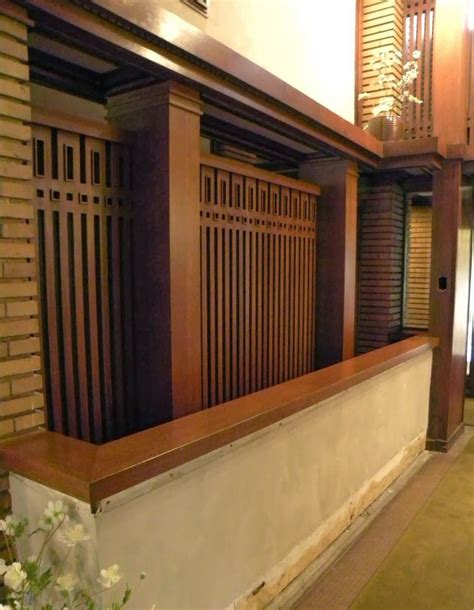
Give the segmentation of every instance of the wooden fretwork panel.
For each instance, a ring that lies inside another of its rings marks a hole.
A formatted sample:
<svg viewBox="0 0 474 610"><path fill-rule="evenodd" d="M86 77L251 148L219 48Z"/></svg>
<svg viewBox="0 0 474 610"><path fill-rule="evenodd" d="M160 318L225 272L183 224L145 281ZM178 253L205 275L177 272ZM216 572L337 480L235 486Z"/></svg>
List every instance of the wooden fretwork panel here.
<svg viewBox="0 0 474 610"><path fill-rule="evenodd" d="M314 369L315 343L315 299L316 191L312 191L310 185L275 177L275 182L269 181L269 175L250 166L244 174L242 164L220 159L214 163L209 156L201 166L201 266L203 394L203 405L212 406L308 373Z"/></svg>
<svg viewBox="0 0 474 610"><path fill-rule="evenodd" d="M128 151L123 145L79 134L34 124L34 200L37 214L42 334L49 429L97 443L121 436L133 430L134 381L133 377L132 294L131 258L132 254L132 210L129 196Z"/></svg>
<svg viewBox="0 0 474 610"><path fill-rule="evenodd" d="M432 76L433 40L435 9L435 0L406 0L405 13L404 48L404 61L411 59L414 50L421 51L421 56L418 62L419 68L419 73L417 78L411 86L411 93L423 101L422 104L407 103L404 114L405 137L410 138L428 137L432 135Z"/></svg>

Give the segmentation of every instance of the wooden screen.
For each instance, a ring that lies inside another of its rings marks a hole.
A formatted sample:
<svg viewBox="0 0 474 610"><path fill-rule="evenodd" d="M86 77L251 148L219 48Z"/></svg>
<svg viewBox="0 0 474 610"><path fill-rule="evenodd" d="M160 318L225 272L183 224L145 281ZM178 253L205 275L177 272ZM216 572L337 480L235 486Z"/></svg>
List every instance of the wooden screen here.
<svg viewBox="0 0 474 610"><path fill-rule="evenodd" d="M418 50L422 53L419 62L419 74L412 86L412 94L423 100L423 104L408 104L404 113L405 137L410 138L428 137L432 135L432 75L433 39L435 8L435 0L406 0L404 60L411 58L414 50Z"/></svg>
<svg viewBox="0 0 474 610"><path fill-rule="evenodd" d="M405 294L404 327L428 330L429 320L430 286L431 268L431 242L432 220L432 210L430 206L417 206L411 205L407 227L407 258L405 278Z"/></svg>
<svg viewBox="0 0 474 610"><path fill-rule="evenodd" d="M134 390L131 283L131 231L132 213L128 194L127 149L117 143L34 124L34 196L38 227L38 250L44 367L49 428L68 435L90 441L101 442L124 434L132 428L132 414Z"/></svg>
<svg viewBox="0 0 474 610"><path fill-rule="evenodd" d="M216 157L202 157L200 202L201 231L202 356L203 368L202 382L203 405L212 406L313 371L315 348L315 275L316 203L318 190L309 185L262 171L245 164Z"/></svg>

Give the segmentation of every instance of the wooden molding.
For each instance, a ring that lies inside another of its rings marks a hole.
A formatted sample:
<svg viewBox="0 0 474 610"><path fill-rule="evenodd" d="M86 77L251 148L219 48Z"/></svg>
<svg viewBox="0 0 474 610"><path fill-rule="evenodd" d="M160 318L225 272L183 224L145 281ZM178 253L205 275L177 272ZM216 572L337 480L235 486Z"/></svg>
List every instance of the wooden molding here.
<svg viewBox="0 0 474 610"><path fill-rule="evenodd" d="M42 432L5 442L0 453L0 467L38 482L89 503L94 507L103 499L190 461L266 427L344 391L438 346L437 338L416 336L273 387L100 446L96 446L51 432Z"/></svg>

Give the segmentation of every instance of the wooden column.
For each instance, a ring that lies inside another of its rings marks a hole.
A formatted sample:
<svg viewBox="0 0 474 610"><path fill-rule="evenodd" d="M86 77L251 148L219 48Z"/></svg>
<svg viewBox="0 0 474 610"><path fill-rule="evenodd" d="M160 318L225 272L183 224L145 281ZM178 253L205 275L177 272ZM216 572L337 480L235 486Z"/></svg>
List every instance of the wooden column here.
<svg viewBox="0 0 474 610"><path fill-rule="evenodd" d="M468 315L470 254L470 230L469 215L472 202L472 189L468 187L462 188L461 160L444 160L441 170L436 170L434 175L433 192L432 264L431 271L430 322L429 333L440 338L440 344L434 353L432 374L428 436L428 445L429 449L447 450L462 428L466 362L466 346Z"/></svg>
<svg viewBox="0 0 474 610"><path fill-rule="evenodd" d="M436 0L436 7L434 24L433 71L433 135L438 137L442 143L453 144L465 143L467 139L467 124L469 89L468 81L470 37L467 27L467 0Z"/></svg>
<svg viewBox="0 0 474 610"><path fill-rule="evenodd" d="M321 195L318 201L317 218L317 319L316 366L321 368L352 357L354 352L356 273L357 193L358 173L356 164L350 161L320 162L311 160L301 163L299 175L301 179L317 183L321 186Z"/></svg>
<svg viewBox="0 0 474 610"><path fill-rule="evenodd" d="M120 127L131 132L134 218L134 294L137 396L141 427L148 427L201 409L201 325L200 292L199 195L200 137L200 99L197 93L181 85L169 82L115 96L108 103L109 115Z"/></svg>

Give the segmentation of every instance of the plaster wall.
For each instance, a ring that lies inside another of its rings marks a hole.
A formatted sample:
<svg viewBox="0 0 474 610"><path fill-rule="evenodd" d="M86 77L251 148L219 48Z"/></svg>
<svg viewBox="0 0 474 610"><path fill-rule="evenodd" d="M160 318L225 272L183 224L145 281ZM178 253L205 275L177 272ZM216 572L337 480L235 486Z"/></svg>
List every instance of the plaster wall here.
<svg viewBox="0 0 474 610"><path fill-rule="evenodd" d="M146 580L135 588L130 608L139 609L150 608L154 602L161 609L223 609L260 608L350 524L423 449L427 424L431 362L431 351L415 358L264 430L105 500L96 514L85 521L93 535L92 548L101 567L117 563L130 581L142 571L148 572ZM14 511L37 511L52 492L37 484L12 476ZM267 583L257 596L251 592L263 582ZM78 511L83 511L85 506L74 501Z"/></svg>
<svg viewBox="0 0 474 610"><path fill-rule="evenodd" d="M212 37L253 61L349 121L354 121L356 0L339 0L335 2L325 2L310 0L231 0L211 0L208 19L179 0L157 0L159 5L196 26Z"/></svg>

